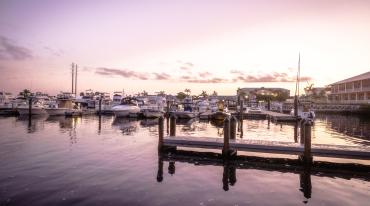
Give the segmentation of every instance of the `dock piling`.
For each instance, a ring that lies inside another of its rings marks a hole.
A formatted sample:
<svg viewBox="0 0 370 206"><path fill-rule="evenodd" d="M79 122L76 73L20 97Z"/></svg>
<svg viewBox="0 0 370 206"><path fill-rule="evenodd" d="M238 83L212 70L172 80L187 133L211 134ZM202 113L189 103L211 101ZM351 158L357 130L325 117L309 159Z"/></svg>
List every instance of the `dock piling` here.
<svg viewBox="0 0 370 206"><path fill-rule="evenodd" d="M29 97L28 102L28 104L29 108L28 106L29 112L29 118L31 118L32 114L32 97Z"/></svg>
<svg viewBox="0 0 370 206"><path fill-rule="evenodd" d="M102 97L100 97L99 100L99 115L101 115L102 99Z"/></svg>
<svg viewBox="0 0 370 206"><path fill-rule="evenodd" d="M305 140L305 122L306 121L302 120L299 122L300 126L300 143L303 144L304 144Z"/></svg>
<svg viewBox="0 0 370 206"><path fill-rule="evenodd" d="M158 150L161 150L163 146L164 132L164 119L162 116L160 117L159 118L158 130L159 134L158 147Z"/></svg>
<svg viewBox="0 0 370 206"><path fill-rule="evenodd" d="M304 156L303 156L305 164L306 163L312 163L313 158L311 152L311 125L312 125L311 121L305 121L304 132L305 135L304 140Z"/></svg>
<svg viewBox="0 0 370 206"><path fill-rule="evenodd" d="M229 117L226 117L224 120L224 141L222 153L224 157L228 156L230 149L229 143L230 135L230 121Z"/></svg>
<svg viewBox="0 0 370 206"><path fill-rule="evenodd" d="M172 115L170 119L170 136L176 136L176 116L174 115Z"/></svg>
<svg viewBox="0 0 370 206"><path fill-rule="evenodd" d="M236 139L236 129L237 121L235 117L231 117L230 124L230 139Z"/></svg>

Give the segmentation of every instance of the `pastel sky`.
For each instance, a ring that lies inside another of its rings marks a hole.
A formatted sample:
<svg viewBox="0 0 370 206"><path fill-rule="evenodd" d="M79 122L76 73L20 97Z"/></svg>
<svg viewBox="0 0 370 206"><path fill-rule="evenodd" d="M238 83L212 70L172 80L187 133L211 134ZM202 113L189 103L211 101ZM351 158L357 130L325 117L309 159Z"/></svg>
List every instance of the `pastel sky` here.
<svg viewBox="0 0 370 206"><path fill-rule="evenodd" d="M89 0L84 1L68 0L55 1L39 0L0 0L0 89L13 92L17 92L25 88L55 94L61 91L71 91L71 63L76 62L79 67L78 91L89 89L110 92L124 89L129 95L145 90L151 93L162 91L173 93L189 88L193 94L198 94L203 90L210 92L215 90L220 94L235 94L237 87L281 87L291 89L293 94L299 52L301 52L302 88L311 82L316 86L323 86L370 70L370 1L348 0L293 0L289 1L233 0L182 0L135 1Z"/></svg>

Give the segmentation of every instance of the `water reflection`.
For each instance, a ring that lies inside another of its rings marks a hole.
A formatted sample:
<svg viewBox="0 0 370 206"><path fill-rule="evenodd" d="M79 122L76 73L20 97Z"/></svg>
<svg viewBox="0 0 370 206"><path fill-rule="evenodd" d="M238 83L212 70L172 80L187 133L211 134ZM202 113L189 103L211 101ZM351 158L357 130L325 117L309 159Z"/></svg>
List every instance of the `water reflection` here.
<svg viewBox="0 0 370 206"><path fill-rule="evenodd" d="M40 115L35 115L37 116L33 116L30 118L27 116L19 116L16 118L16 122L20 122L25 128L28 134L29 133L34 133L43 130L45 127L44 122L47 117L48 116Z"/></svg>
<svg viewBox="0 0 370 206"><path fill-rule="evenodd" d="M112 125L112 127L117 128L122 131L122 134L127 135L132 135L136 132L137 132L138 127L139 123L140 122L136 119L132 118L127 118L117 117L113 120Z"/></svg>
<svg viewBox="0 0 370 206"><path fill-rule="evenodd" d="M319 114L318 113L317 118L318 119L325 122L326 124L326 128L349 136L358 138L366 140L370 140L370 117L365 116L351 115L334 115L336 114L329 115Z"/></svg>
<svg viewBox="0 0 370 206"><path fill-rule="evenodd" d="M250 169L254 170L273 171L285 173L297 174L299 177L299 190L302 194L304 198L302 201L305 205L312 196L312 185L311 176L329 177L333 178L358 179L370 182L368 174L370 171L370 166L346 163L316 162L311 165L304 165L299 160L280 158L270 158L247 156L239 156L229 159L222 158L221 154L206 152L199 152L180 150L178 150L171 153L162 152L158 153L158 168L156 178L157 182L163 182L164 178L163 173L164 162L168 162L168 174L175 175L175 163L178 162L190 164L195 167L200 166L215 166L223 168L222 179L222 190L229 191L231 185L232 186L236 187L237 179L237 170L246 170ZM176 175L189 175L180 173ZM215 181L221 181L216 179L215 179Z"/></svg>

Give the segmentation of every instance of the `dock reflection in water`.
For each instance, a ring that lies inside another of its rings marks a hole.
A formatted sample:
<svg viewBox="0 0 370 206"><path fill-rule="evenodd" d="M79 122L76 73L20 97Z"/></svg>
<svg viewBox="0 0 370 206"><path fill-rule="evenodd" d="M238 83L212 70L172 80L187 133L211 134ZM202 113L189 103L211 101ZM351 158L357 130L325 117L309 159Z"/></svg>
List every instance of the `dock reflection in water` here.
<svg viewBox="0 0 370 206"><path fill-rule="evenodd" d="M92 115L75 118L55 117L32 117L30 123L27 118L9 117L0 117L0 205L213 205L293 205L302 204L306 201L313 205L368 205L370 184L367 169L358 165L333 165L318 161L312 168L304 168L292 160L280 158L272 159L257 157L245 157L235 160L225 161L216 154L207 154L203 151L194 154L184 153L179 149L177 153L158 155L157 151L158 137L158 125L157 120L115 118L111 116L98 116ZM294 141L294 124L280 124L263 120L245 120L243 124L244 139L258 139ZM319 118L314 126L315 143L343 144L365 146L366 138L354 137L331 128L335 120ZM219 123L195 120L178 124L176 130L179 135L204 136L222 138L223 128ZM342 172L331 169L338 166ZM241 138L239 130L237 138Z"/></svg>

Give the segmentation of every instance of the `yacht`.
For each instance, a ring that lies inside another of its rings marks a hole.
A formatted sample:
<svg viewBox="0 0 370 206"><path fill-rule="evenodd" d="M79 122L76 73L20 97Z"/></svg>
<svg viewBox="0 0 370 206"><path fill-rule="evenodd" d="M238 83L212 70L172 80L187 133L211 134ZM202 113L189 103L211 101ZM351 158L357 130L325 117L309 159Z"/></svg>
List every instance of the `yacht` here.
<svg viewBox="0 0 370 206"><path fill-rule="evenodd" d="M32 115L42 115L47 114L44 108L43 102L40 102L42 101L35 99L37 100L32 101L31 112ZM17 112L18 111L20 115L29 115L29 103L25 101L25 102L19 104L17 108Z"/></svg>
<svg viewBox="0 0 370 206"><path fill-rule="evenodd" d="M310 110L304 107L303 109L299 108L298 109L298 114L297 114L299 119L305 119L314 120L315 118L315 112L312 110ZM290 113L291 116L294 116L294 108L293 108Z"/></svg>
<svg viewBox="0 0 370 206"><path fill-rule="evenodd" d="M166 102L166 98L161 96L149 96L148 98L148 102L141 107L141 111L146 118L158 118L164 115L165 112L164 109Z"/></svg>
<svg viewBox="0 0 370 206"><path fill-rule="evenodd" d="M217 120L223 120L227 117L231 116L231 115L228 111L227 107L225 107L225 105L224 101L218 101L217 106L218 110L212 114L212 119Z"/></svg>
<svg viewBox="0 0 370 206"><path fill-rule="evenodd" d="M58 94L56 100L50 102L45 109L46 111L50 116L65 115L67 111L73 110L74 99L75 99L71 93L69 93L65 92L65 93Z"/></svg>
<svg viewBox="0 0 370 206"><path fill-rule="evenodd" d="M112 106L112 111L113 111L116 117L129 117L129 116L133 117L137 115L140 111L140 109L136 101L131 98L126 98L122 99L120 104L113 107Z"/></svg>
<svg viewBox="0 0 370 206"><path fill-rule="evenodd" d="M193 103L191 97L186 97L183 101L183 108L181 108L177 111L172 112L174 115L180 119L189 119L197 117L199 113L194 111L193 110Z"/></svg>
<svg viewBox="0 0 370 206"><path fill-rule="evenodd" d="M12 101L13 98L11 93L4 92L0 92L0 114L14 114L16 112L15 107L15 106Z"/></svg>

